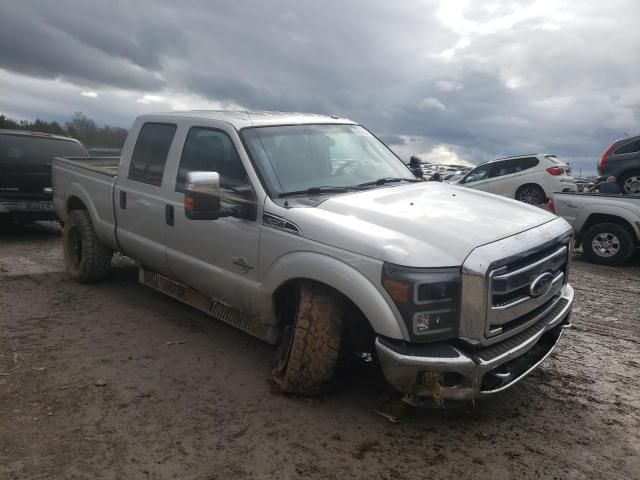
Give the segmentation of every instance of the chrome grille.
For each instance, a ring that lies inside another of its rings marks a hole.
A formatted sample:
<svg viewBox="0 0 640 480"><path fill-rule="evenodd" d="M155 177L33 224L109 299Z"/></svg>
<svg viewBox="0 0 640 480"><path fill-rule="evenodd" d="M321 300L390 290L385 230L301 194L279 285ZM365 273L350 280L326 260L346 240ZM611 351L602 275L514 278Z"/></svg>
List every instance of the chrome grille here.
<svg viewBox="0 0 640 480"><path fill-rule="evenodd" d="M569 244L565 241L553 244L542 249L525 255L488 272L488 289L486 329L485 333L487 337L497 336L525 328L534 322L537 315L530 315L536 311L542 311L552 307L558 299L558 295L566 281L569 250ZM536 296L532 293L535 281L542 278L548 280L549 285L542 294Z"/></svg>

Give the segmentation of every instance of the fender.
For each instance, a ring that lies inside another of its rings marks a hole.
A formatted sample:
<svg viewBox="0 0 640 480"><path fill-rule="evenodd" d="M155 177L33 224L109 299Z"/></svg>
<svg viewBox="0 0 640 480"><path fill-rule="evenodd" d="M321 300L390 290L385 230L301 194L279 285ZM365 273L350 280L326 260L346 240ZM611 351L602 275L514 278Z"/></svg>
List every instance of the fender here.
<svg viewBox="0 0 640 480"><path fill-rule="evenodd" d="M102 243L116 250L120 250L115 236L115 224L113 212L112 198L113 194L113 185L111 185L111 195L108 197L109 205L104 205L102 211L108 213L107 218L101 217L95 205L92 200L92 196L87 191L84 186L77 182L73 182L68 185L65 197L65 213L68 206L68 202L71 197L78 197L86 206L98 237Z"/></svg>
<svg viewBox="0 0 640 480"><path fill-rule="evenodd" d="M640 218L632 211L620 205L608 205L604 208L600 205L595 204L582 207L578 213L575 220L574 225L579 225L580 229L576 229L576 235L580 235L584 234L583 229L586 222L591 215L608 215L620 218L626 221L632 228L636 236L636 240L640 240L640 228L639 224Z"/></svg>
<svg viewBox="0 0 640 480"><path fill-rule="evenodd" d="M276 320L273 313L273 294L280 286L291 280L298 279L305 279L314 280L330 286L339 291L352 301L364 314L376 334L396 339L407 339L408 335L398 312L391 308L383 293L374 286L369 279L348 264L327 255L306 251L287 254L281 257L273 263L266 275L259 293L258 304L261 312L270 312L263 315L263 322L275 324Z"/></svg>

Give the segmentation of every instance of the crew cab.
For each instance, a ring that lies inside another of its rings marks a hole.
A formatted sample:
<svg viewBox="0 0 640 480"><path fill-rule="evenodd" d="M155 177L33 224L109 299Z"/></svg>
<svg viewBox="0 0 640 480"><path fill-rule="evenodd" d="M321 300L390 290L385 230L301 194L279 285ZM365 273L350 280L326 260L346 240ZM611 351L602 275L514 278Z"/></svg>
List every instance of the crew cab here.
<svg viewBox="0 0 640 480"><path fill-rule="evenodd" d="M406 165L368 130L352 121L332 116L262 112L191 111L141 116L133 123L119 161L96 158L83 161L56 158L53 169L55 211L66 220L63 238L67 272L79 282L94 282L107 277L113 252L119 252L140 262L139 281L277 346L272 377L284 392L306 395L318 394L330 384L339 356L347 352L370 352L378 359L387 380L411 403L420 404L430 398L464 400L500 391L519 381L542 362L555 347L564 328L568 327L574 292L567 281L572 233L569 223L541 209L479 191L416 179Z"/></svg>
<svg viewBox="0 0 640 480"><path fill-rule="evenodd" d="M640 195L626 195L583 193L558 193L553 195L548 204L548 209L566 220L574 227L577 248L582 246L585 255L591 262L609 265L620 265L629 259L640 245Z"/></svg>
<svg viewBox="0 0 640 480"><path fill-rule="evenodd" d="M13 221L26 222L37 220L55 220L52 199L51 166L54 156L70 156L85 157L87 153L82 144L73 138L45 133L17 130L0 129L0 213L10 217Z"/></svg>

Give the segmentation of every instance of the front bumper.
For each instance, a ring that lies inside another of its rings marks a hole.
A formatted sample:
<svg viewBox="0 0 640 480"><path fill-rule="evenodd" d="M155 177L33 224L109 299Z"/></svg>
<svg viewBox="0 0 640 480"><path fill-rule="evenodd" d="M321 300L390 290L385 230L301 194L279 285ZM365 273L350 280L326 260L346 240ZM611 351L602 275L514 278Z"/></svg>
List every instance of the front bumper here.
<svg viewBox="0 0 640 480"><path fill-rule="evenodd" d="M501 391L515 384L539 366L555 348L564 329L570 327L570 317L574 296L574 289L568 284L561 290L559 299L549 311L542 314L540 320L527 329L503 341L484 348L463 347L445 342L422 345L393 341L380 336L376 340L376 347L385 377L389 383L412 399L435 397L445 400L466 400Z"/></svg>

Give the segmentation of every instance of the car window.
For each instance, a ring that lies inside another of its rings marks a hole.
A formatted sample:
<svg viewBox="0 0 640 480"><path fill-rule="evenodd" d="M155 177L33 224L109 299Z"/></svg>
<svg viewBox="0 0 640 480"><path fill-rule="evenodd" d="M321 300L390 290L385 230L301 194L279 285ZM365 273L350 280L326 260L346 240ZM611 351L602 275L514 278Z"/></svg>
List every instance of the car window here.
<svg viewBox="0 0 640 480"><path fill-rule="evenodd" d="M145 123L141 129L135 145L130 165L128 178L132 180L156 186L161 186L165 166L170 147L176 130L176 124L154 123Z"/></svg>
<svg viewBox="0 0 640 480"><path fill-rule="evenodd" d="M539 160L535 157L527 157L529 158L519 159L523 170L526 170L534 167L539 164ZM547 158L554 163L560 164L564 164L564 162L558 160L556 156L552 155L547 155Z"/></svg>
<svg viewBox="0 0 640 480"><path fill-rule="evenodd" d="M30 164L37 165L50 165L54 157L87 157L87 152L83 146L79 142L36 135L0 135L0 162L10 162L22 165Z"/></svg>
<svg viewBox="0 0 640 480"><path fill-rule="evenodd" d="M188 133L182 153L176 181L176 191L184 191L187 173L197 171L217 172L220 176L220 184L222 188L232 188L242 185L248 185L249 183L246 173L239 156L231 140L227 134L221 131L209 128L199 127L192 127Z"/></svg>
<svg viewBox="0 0 640 480"><path fill-rule="evenodd" d="M489 177L489 173L491 169L491 164L486 164L488 165L483 165L478 167L470 172L466 176L461 183L465 184L474 182L486 179Z"/></svg>
<svg viewBox="0 0 640 480"><path fill-rule="evenodd" d="M499 162L494 163L490 176L491 178L503 176L520 172L525 168L521 159L513 159L509 160L506 160Z"/></svg>
<svg viewBox="0 0 640 480"><path fill-rule="evenodd" d="M629 143L625 145L616 150L614 154L616 155L623 154L640 152L640 139L637 140Z"/></svg>

